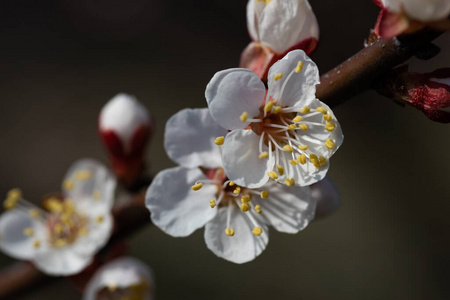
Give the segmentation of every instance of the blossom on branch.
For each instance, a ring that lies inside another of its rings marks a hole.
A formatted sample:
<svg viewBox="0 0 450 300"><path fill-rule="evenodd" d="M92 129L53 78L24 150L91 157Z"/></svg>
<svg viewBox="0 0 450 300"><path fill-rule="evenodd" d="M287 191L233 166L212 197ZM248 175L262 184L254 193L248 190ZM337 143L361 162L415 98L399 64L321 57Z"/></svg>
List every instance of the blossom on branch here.
<svg viewBox="0 0 450 300"><path fill-rule="evenodd" d="M153 121L147 109L133 96L125 94L118 94L105 105L100 112L98 125L100 136L110 157L112 166L116 176L127 184L132 183L140 174L144 166L144 152L153 130Z"/></svg>
<svg viewBox="0 0 450 300"><path fill-rule="evenodd" d="M165 139L165 149L170 158L181 166L160 171L155 177L146 194L146 204L151 213L152 222L166 233L176 237L184 237L205 226L204 236L208 248L218 256L236 263L243 263L253 260L266 248L268 241L268 224L281 232L296 233L306 227L314 217L316 199L312 198L309 187L289 187L271 182L262 188L252 189L237 184L228 179L222 167L220 149L218 145L222 144L227 131L215 122L206 108L204 109L185 109L172 116L166 124Z"/></svg>
<svg viewBox="0 0 450 300"><path fill-rule="evenodd" d="M152 272L148 266L142 262L132 257L122 257L108 263L99 269L90 280L83 295L83 300L116 299L145 300L153 300L154 284Z"/></svg>
<svg viewBox="0 0 450 300"><path fill-rule="evenodd" d="M242 53L241 58L240 67L244 68L248 68L255 72L259 77L265 81L267 80L267 73L270 66L290 51L296 49L304 50L308 55L314 50L317 44L319 36L319 28L316 18L308 1L306 0L249 0L247 7L247 25L250 36L253 40Z"/></svg>
<svg viewBox="0 0 450 300"><path fill-rule="evenodd" d="M8 210L0 216L0 249L7 254L18 259L31 260L42 272L53 275L73 275L83 270L92 260L95 254L108 240L111 234L113 223L113 219L110 212L113 202L113 197L116 181L112 174L101 164L93 160L83 159L73 164L66 175L61 195L54 195L45 199L43 209L23 199L20 190L14 189L9 192L3 206Z"/></svg>
<svg viewBox="0 0 450 300"><path fill-rule="evenodd" d="M270 180L291 186L295 185L306 186L323 179L329 167L329 159L343 142L342 130L335 116L328 106L315 98L316 85L319 81L319 74L317 66L302 50L294 50L272 66L269 72L268 91L255 73L245 69L229 69L216 73L206 88L206 99L212 116L217 123L231 131L226 136L223 147L223 162L225 171L229 178L237 184L251 188L259 188Z"/></svg>

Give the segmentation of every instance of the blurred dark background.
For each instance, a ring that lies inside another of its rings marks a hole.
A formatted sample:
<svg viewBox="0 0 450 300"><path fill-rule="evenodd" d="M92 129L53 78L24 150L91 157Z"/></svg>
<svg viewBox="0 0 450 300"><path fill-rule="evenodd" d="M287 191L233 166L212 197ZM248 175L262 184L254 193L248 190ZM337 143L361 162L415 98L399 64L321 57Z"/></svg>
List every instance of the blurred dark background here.
<svg viewBox="0 0 450 300"><path fill-rule="evenodd" d="M130 238L131 253L149 264L155 273L158 299L449 299L450 246L449 242L450 214L450 162L446 155L450 146L448 126L434 123L413 108L403 108L369 90L333 109L344 130L345 142L332 160L329 174L341 191L343 205L335 214L312 223L306 230L296 235L281 234L272 229L268 249L254 261L240 266L215 257L204 245L202 228L188 238L171 238L152 225ZM62 178L70 164L78 158L91 157L107 162L96 132L97 115L103 104L117 93L124 92L136 95L156 118L158 127L147 155L152 173L174 165L163 152L162 139L165 121L183 107L205 107L204 88L216 71L237 66L240 53L249 41L245 19L246 1L83 0L35 1L0 1L0 195L15 187L22 188L27 199L38 202L42 195L59 189ZM312 4L321 28L321 37L318 49L312 56L323 73L359 50L376 20L378 9L370 0L312 0ZM58 282L35 291L19 299L79 299L80 295L65 281ZM427 62L411 59L411 70L427 72L449 65L449 34L438 39L437 43L444 48L440 55ZM0 265L4 266L14 261L0 253Z"/></svg>

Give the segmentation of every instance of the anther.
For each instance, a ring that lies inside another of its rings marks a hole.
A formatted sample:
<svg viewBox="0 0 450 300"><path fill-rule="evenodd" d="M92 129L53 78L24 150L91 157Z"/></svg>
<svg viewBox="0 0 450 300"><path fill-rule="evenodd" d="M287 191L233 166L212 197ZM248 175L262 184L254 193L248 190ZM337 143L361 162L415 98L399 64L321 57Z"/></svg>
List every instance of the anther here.
<svg viewBox="0 0 450 300"><path fill-rule="evenodd" d="M296 165L299 163L297 160L289 160L289 162L290 164L295 166Z"/></svg>
<svg viewBox="0 0 450 300"><path fill-rule="evenodd" d="M274 180L278 179L278 175L273 171L270 172L266 174L268 175L270 179Z"/></svg>
<svg viewBox="0 0 450 300"><path fill-rule="evenodd" d="M272 111L274 113L272 114L277 114L282 110L282 106L278 105L279 106L274 107Z"/></svg>
<svg viewBox="0 0 450 300"><path fill-rule="evenodd" d="M299 163L303 165L306 164L307 158L306 160L306 155L304 154L302 154L298 156L298 159Z"/></svg>
<svg viewBox="0 0 450 300"><path fill-rule="evenodd" d="M261 191L260 195L261 197L261 199L267 199L269 195L269 191Z"/></svg>
<svg viewBox="0 0 450 300"><path fill-rule="evenodd" d="M39 240L35 240L33 243L33 246L35 249L39 248L41 244Z"/></svg>
<svg viewBox="0 0 450 300"><path fill-rule="evenodd" d="M215 140L215 144L218 145L223 145L224 141L224 136L219 136L221 137L217 137Z"/></svg>
<svg viewBox="0 0 450 300"><path fill-rule="evenodd" d="M273 80L276 81L282 78L283 76L283 74L281 73L277 73L279 74L274 75Z"/></svg>
<svg viewBox="0 0 450 300"><path fill-rule="evenodd" d="M233 192L233 194L238 195L239 195L240 191L241 193L241 189L238 185Z"/></svg>
<svg viewBox="0 0 450 300"><path fill-rule="evenodd" d="M16 188L15 188L8 191L7 196L8 199L14 199L16 201L20 198L22 197L22 193L20 189Z"/></svg>
<svg viewBox="0 0 450 300"><path fill-rule="evenodd" d="M291 124L288 126L288 130L294 130L298 127L294 124Z"/></svg>
<svg viewBox="0 0 450 300"><path fill-rule="evenodd" d="M286 151L290 153L293 153L294 150L293 149L290 145L286 144L288 145L283 146L283 149Z"/></svg>
<svg viewBox="0 0 450 300"><path fill-rule="evenodd" d="M327 115L327 109L325 107L321 106L317 108L316 107L316 111L321 113L325 115L326 113Z"/></svg>
<svg viewBox="0 0 450 300"><path fill-rule="evenodd" d="M303 62L302 61L298 61L298 63L296 67L295 72L298 73L302 70L303 66Z"/></svg>
<svg viewBox="0 0 450 300"><path fill-rule="evenodd" d="M250 209L250 205L247 203L241 203L240 208L242 212L246 212Z"/></svg>
<svg viewBox="0 0 450 300"><path fill-rule="evenodd" d="M247 112L243 112L240 117L241 122L245 122L246 121L248 117L248 113Z"/></svg>
<svg viewBox="0 0 450 300"><path fill-rule="evenodd" d="M329 114L324 114L323 117L325 121L330 122L332 120L332 116Z"/></svg>
<svg viewBox="0 0 450 300"><path fill-rule="evenodd" d="M266 112L270 112L272 110L274 103L272 101L268 101L265 105L264 107L264 111Z"/></svg>
<svg viewBox="0 0 450 300"><path fill-rule="evenodd" d="M64 189L69 190L73 189L74 185L73 181L72 181L68 179L66 180L65 180L63 184L64 188Z"/></svg>
<svg viewBox="0 0 450 300"><path fill-rule="evenodd" d="M335 125L333 123L329 122L328 121L325 125L325 129L330 132L331 132L335 129Z"/></svg>
<svg viewBox="0 0 450 300"><path fill-rule="evenodd" d="M194 184L192 187L192 190L195 191L197 191L201 189L203 185L202 183L196 183L198 184Z"/></svg>
<svg viewBox="0 0 450 300"><path fill-rule="evenodd" d="M284 169L281 165L277 165L276 167L279 175L282 176L284 175Z"/></svg>
<svg viewBox="0 0 450 300"><path fill-rule="evenodd" d="M251 200L249 195L244 195L246 196L242 196L241 199L242 203L247 203L251 201L249 200Z"/></svg>
<svg viewBox="0 0 450 300"><path fill-rule="evenodd" d="M293 120L295 122L300 122L302 120L302 116L298 116L300 115L296 116Z"/></svg>
<svg viewBox="0 0 450 300"><path fill-rule="evenodd" d="M325 157L321 156L319 156L319 162L321 166L325 166L327 165L327 161Z"/></svg>
<svg viewBox="0 0 450 300"><path fill-rule="evenodd" d="M236 184L232 181L230 181L229 184L229 186L234 186Z"/></svg>
<svg viewBox="0 0 450 300"><path fill-rule="evenodd" d="M335 147L335 142L329 138L328 138L325 143L325 146L329 149L331 150L332 149Z"/></svg>
<svg viewBox="0 0 450 300"><path fill-rule="evenodd" d="M225 232L226 235L231 237L234 236L234 232L235 233L233 229L231 228L227 228L226 227Z"/></svg>
<svg viewBox="0 0 450 300"><path fill-rule="evenodd" d="M300 111L301 113L305 114L310 112L310 108L308 106L304 106Z"/></svg>
<svg viewBox="0 0 450 300"><path fill-rule="evenodd" d="M66 240L61 238L62 239L57 239L54 243L55 246L58 247L62 247L66 245L67 245L67 241Z"/></svg>
<svg viewBox="0 0 450 300"><path fill-rule="evenodd" d="M33 228L26 228L23 230L23 234L30 237L34 235L34 231Z"/></svg>
<svg viewBox="0 0 450 300"><path fill-rule="evenodd" d="M54 233L59 234L61 234L63 229L62 225L60 224L56 224L53 228Z"/></svg>
<svg viewBox="0 0 450 300"><path fill-rule="evenodd" d="M251 232L256 236L260 236L262 233L262 229L259 227L254 227L253 231Z"/></svg>
<svg viewBox="0 0 450 300"><path fill-rule="evenodd" d="M29 216L32 218L37 219L35 218L39 218L40 214L39 210L37 209L31 209L29 212Z"/></svg>
<svg viewBox="0 0 450 300"><path fill-rule="evenodd" d="M75 178L78 180L86 180L90 179L92 175L90 171L86 170L81 170L83 171L79 171L75 173Z"/></svg>
<svg viewBox="0 0 450 300"><path fill-rule="evenodd" d="M287 186L295 186L295 179L293 178L286 178L285 183Z"/></svg>
<svg viewBox="0 0 450 300"><path fill-rule="evenodd" d="M305 151L310 147L307 145L299 145L298 148L303 151Z"/></svg>
<svg viewBox="0 0 450 300"><path fill-rule="evenodd" d="M260 205L256 205L255 207L255 211L259 214L263 213L262 212Z"/></svg>
<svg viewBox="0 0 450 300"><path fill-rule="evenodd" d="M307 130L308 132L308 126L305 124L299 124L298 126L301 130L306 132Z"/></svg>
<svg viewBox="0 0 450 300"><path fill-rule="evenodd" d="M84 227L83 227L79 229L79 235L84 236L86 236L88 234L88 230Z"/></svg>
<svg viewBox="0 0 450 300"><path fill-rule="evenodd" d="M265 152L262 152L259 156L260 159L264 159L269 157L269 155L267 151L263 151Z"/></svg>
<svg viewBox="0 0 450 300"><path fill-rule="evenodd" d="M104 216L103 215L99 215L98 217L97 215L96 222L98 223L102 223L104 220Z"/></svg>
<svg viewBox="0 0 450 300"><path fill-rule="evenodd" d="M209 203L210 201L210 207L213 208L216 206L216 201L214 199L210 199Z"/></svg>

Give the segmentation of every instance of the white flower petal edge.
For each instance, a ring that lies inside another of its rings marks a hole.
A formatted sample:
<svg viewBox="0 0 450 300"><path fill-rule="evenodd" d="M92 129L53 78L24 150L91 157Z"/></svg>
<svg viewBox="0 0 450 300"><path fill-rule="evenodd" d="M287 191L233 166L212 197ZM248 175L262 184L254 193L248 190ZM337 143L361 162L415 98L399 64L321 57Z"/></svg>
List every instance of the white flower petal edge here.
<svg viewBox="0 0 450 300"><path fill-rule="evenodd" d="M249 34L253 41L260 41L259 34L259 20L262 13L265 7L265 1L261 1L249 0L247 4L247 28L249 32Z"/></svg>
<svg viewBox="0 0 450 300"><path fill-rule="evenodd" d="M153 299L152 293L154 282L152 272L148 266L141 261L131 257L121 257L106 264L99 269L90 280L87 285L82 300L97 300L97 293L105 288L112 289L111 293L114 293L116 288L123 289L136 287L140 287L144 288L144 294L138 299L145 300L149 300Z"/></svg>
<svg viewBox="0 0 450 300"><path fill-rule="evenodd" d="M72 275L78 273L91 263L93 259L93 255L81 255L73 251L69 248L60 249L55 251L46 245L41 247L37 250L33 261L37 268L46 273L52 275L65 276Z"/></svg>
<svg viewBox="0 0 450 300"><path fill-rule="evenodd" d="M430 0L426 1L420 0L382 0L383 5L390 11L395 12L401 12L403 9L407 15L411 18L417 20L425 22L430 21L435 21L439 20L444 19L449 16L450 10L450 2L447 0Z"/></svg>
<svg viewBox="0 0 450 300"><path fill-rule="evenodd" d="M268 152L268 147L262 143L260 144L260 137L251 130L234 130L227 135L223 147L223 165L226 173L236 184L251 188L255 188L263 186L270 178L265 174L274 168L274 158L270 155L268 159L260 159L258 155L259 151L258 150L261 145L261 152L265 151Z"/></svg>
<svg viewBox="0 0 450 300"><path fill-rule="evenodd" d="M214 218L217 212L217 207L213 208L209 207L209 200L215 196L218 188L214 185L206 185L198 191L194 191L190 188L196 181L206 179L206 176L202 173L200 169L188 169L181 167L177 167L168 169L162 171L156 175L146 194L146 206L150 210L152 222L165 232L175 237L179 237L188 236L197 229L204 226L207 222Z"/></svg>
<svg viewBox="0 0 450 300"><path fill-rule="evenodd" d="M167 121L165 129L164 142L165 149L169 157L178 164L187 168L192 168L201 166L208 168L216 168L222 165L220 152L218 147L214 142L216 137L227 135L227 130L216 123L210 114L208 108L202 109L183 109L174 115Z"/></svg>
<svg viewBox="0 0 450 300"><path fill-rule="evenodd" d="M268 96L278 101L278 104L283 106L292 107L304 105L309 101L315 98L316 85L320 83L319 71L315 63L302 51L290 51L285 57L274 64L270 69L268 75L268 81L269 91ZM302 65L298 67L300 63Z"/></svg>
<svg viewBox="0 0 450 300"><path fill-rule="evenodd" d="M316 216L319 217L325 216L335 211L340 207L341 201L340 197L339 192L336 187L331 180L326 176L324 179L316 183L311 186L311 193L314 198L317 201Z"/></svg>
<svg viewBox="0 0 450 300"><path fill-rule="evenodd" d="M209 109L212 116L220 126L230 130L244 128L250 123L241 121L241 116L243 112L247 113L250 118L259 115L259 107L265 96L266 90L264 85L258 76L250 70L235 68L217 72L210 81L206 88L205 94Z"/></svg>
<svg viewBox="0 0 450 300"><path fill-rule="evenodd" d="M242 213L236 206L231 205L226 209L220 209L215 219L206 224L204 236L207 247L216 255L229 261L236 263L245 263L250 261L257 257L266 247L268 243L268 228L264 225L259 225L262 230L261 236L256 236L251 233L255 226L247 214L253 214L253 212ZM237 229L232 237L227 236L224 232L224 228L228 228L230 226ZM231 225L227 224L227 219L229 219Z"/></svg>

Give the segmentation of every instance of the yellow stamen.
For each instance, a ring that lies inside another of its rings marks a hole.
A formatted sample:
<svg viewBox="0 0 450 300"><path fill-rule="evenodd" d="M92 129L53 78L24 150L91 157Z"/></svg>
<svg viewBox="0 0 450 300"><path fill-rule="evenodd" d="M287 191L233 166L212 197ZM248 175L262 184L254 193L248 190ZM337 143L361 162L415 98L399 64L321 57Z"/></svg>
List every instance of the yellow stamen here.
<svg viewBox="0 0 450 300"><path fill-rule="evenodd" d="M38 209L32 209L29 211L29 215L30 217L35 219L40 217L40 213Z"/></svg>
<svg viewBox="0 0 450 300"><path fill-rule="evenodd" d="M298 148L303 151L305 151L310 147L307 145L299 145Z"/></svg>
<svg viewBox="0 0 450 300"><path fill-rule="evenodd" d="M23 234L30 237L34 235L34 231L33 228L26 228L23 230Z"/></svg>
<svg viewBox="0 0 450 300"><path fill-rule="evenodd" d="M261 191L260 195L261 199L267 199L269 195L269 191Z"/></svg>
<svg viewBox="0 0 450 300"><path fill-rule="evenodd" d="M236 184L232 181L230 181L229 184L229 186L234 186Z"/></svg>
<svg viewBox="0 0 450 300"><path fill-rule="evenodd" d="M334 141L328 138L325 143L325 145L328 149L332 149L336 146L335 145Z"/></svg>
<svg viewBox="0 0 450 300"><path fill-rule="evenodd" d="M80 170L82 171L77 171L75 174L75 178L78 180L87 180L91 178L92 176L91 172L87 170Z"/></svg>
<svg viewBox="0 0 450 300"><path fill-rule="evenodd" d="M250 209L250 205L247 203L241 203L240 208L242 212L246 212Z"/></svg>
<svg viewBox="0 0 450 300"><path fill-rule="evenodd" d="M277 165L276 167L279 175L282 176L283 176L284 172L284 168L280 165Z"/></svg>
<svg viewBox="0 0 450 300"><path fill-rule="evenodd" d="M241 189L238 185L233 192L233 194L238 195L239 195L240 191L241 193Z"/></svg>
<svg viewBox="0 0 450 300"><path fill-rule="evenodd" d="M88 234L88 230L84 227L83 227L79 229L79 234L82 236L86 236Z"/></svg>
<svg viewBox="0 0 450 300"><path fill-rule="evenodd" d="M298 127L302 130L306 132L307 130L308 132L308 126L305 124L299 124Z"/></svg>
<svg viewBox="0 0 450 300"><path fill-rule="evenodd" d="M102 223L104 220L104 216L103 215L99 215L98 217L97 215L96 222L98 223Z"/></svg>
<svg viewBox="0 0 450 300"><path fill-rule="evenodd" d="M283 146L283 149L286 151L290 153L293 153L294 150L293 149L290 145L286 144L288 145Z"/></svg>
<svg viewBox="0 0 450 300"><path fill-rule="evenodd" d="M332 120L332 116L329 114L324 114L323 117L325 121L330 122Z"/></svg>
<svg viewBox="0 0 450 300"><path fill-rule="evenodd" d="M50 211L52 212L56 212L56 213L64 211L63 210L63 205L61 201L57 198L52 198L54 197L47 199L44 204L45 208Z"/></svg>
<svg viewBox="0 0 450 300"><path fill-rule="evenodd" d="M249 195L246 195L241 197L241 201L244 203L246 203L250 202L251 199Z"/></svg>
<svg viewBox="0 0 450 300"><path fill-rule="evenodd" d="M321 156L319 156L319 162L321 166L325 166L327 165L327 161L325 157Z"/></svg>
<svg viewBox="0 0 450 300"><path fill-rule="evenodd" d="M295 72L298 73L302 70L303 66L303 62L302 61L298 61L297 68L296 66Z"/></svg>
<svg viewBox="0 0 450 300"><path fill-rule="evenodd" d="M264 107L264 111L266 112L270 112L272 110L274 103L271 101L270 101L266 103Z"/></svg>
<svg viewBox="0 0 450 300"><path fill-rule="evenodd" d="M210 201L210 207L213 208L216 206L216 201L214 199L210 199L209 203Z"/></svg>
<svg viewBox="0 0 450 300"><path fill-rule="evenodd" d="M278 105L279 106L274 107L272 112L274 113L272 114L277 114L282 110L282 106Z"/></svg>
<svg viewBox="0 0 450 300"><path fill-rule="evenodd" d="M313 159L318 160L318 156L315 154L311 154L310 156L310 160Z"/></svg>
<svg viewBox="0 0 450 300"><path fill-rule="evenodd" d="M297 159L298 159L299 163L303 165L306 164L307 158L306 160L306 155L304 154L300 154L302 155L299 155Z"/></svg>
<svg viewBox="0 0 450 300"><path fill-rule="evenodd" d="M54 244L57 247L62 247L66 245L67 245L67 240L60 238L62 239L57 239Z"/></svg>
<svg viewBox="0 0 450 300"><path fill-rule="evenodd" d="M245 122L246 121L248 117L248 113L247 112L243 112L240 117L241 122Z"/></svg>
<svg viewBox="0 0 450 300"><path fill-rule="evenodd" d="M266 174L268 175L270 179L274 180L278 179L278 175L273 171L270 172Z"/></svg>
<svg viewBox="0 0 450 300"><path fill-rule="evenodd" d="M260 205L256 205L255 207L255 211L259 214L263 213L262 212Z"/></svg>
<svg viewBox="0 0 450 300"><path fill-rule="evenodd" d="M289 186L295 186L295 179L293 178L287 178L285 182L286 185Z"/></svg>
<svg viewBox="0 0 450 300"><path fill-rule="evenodd" d="M73 189L74 185L73 181L68 179L66 180L65 180L63 184L64 188L64 189L69 190Z"/></svg>
<svg viewBox="0 0 450 300"><path fill-rule="evenodd" d="M3 205L5 210L8 210L14 208L16 204L17 200L16 200L12 198L8 198L4 201Z"/></svg>
<svg viewBox="0 0 450 300"><path fill-rule="evenodd" d="M331 132L335 129L335 125L333 123L329 122L328 121L325 125L325 129L330 132Z"/></svg>
<svg viewBox="0 0 450 300"><path fill-rule="evenodd" d="M196 183L198 184L194 184L192 187L192 190L195 191L197 191L201 189L203 185L202 183Z"/></svg>
<svg viewBox="0 0 450 300"><path fill-rule="evenodd" d="M118 289L118 285L116 284L108 284L107 287L110 292L114 292Z"/></svg>
<svg viewBox="0 0 450 300"><path fill-rule="evenodd" d="M255 236L260 236L262 233L262 228L258 227L255 227L252 232Z"/></svg>
<svg viewBox="0 0 450 300"><path fill-rule="evenodd" d="M305 114L310 112L310 108L308 106L304 106L300 111L301 113Z"/></svg>
<svg viewBox="0 0 450 300"><path fill-rule="evenodd" d="M327 109L325 107L321 106L317 108L316 107L316 111L321 113L325 115L327 113Z"/></svg>
<svg viewBox="0 0 450 300"><path fill-rule="evenodd" d="M227 228L226 227L225 232L226 235L232 237L230 236L234 236L234 232L235 233L233 229L231 228Z"/></svg>
<svg viewBox="0 0 450 300"><path fill-rule="evenodd" d="M17 200L21 198L22 197L22 193L20 189L16 188L15 188L8 191L7 196L8 199L13 199Z"/></svg>
<svg viewBox="0 0 450 300"><path fill-rule="evenodd" d="M296 129L296 125L295 124L291 124L289 125L288 126L288 130L295 130Z"/></svg>
<svg viewBox="0 0 450 300"><path fill-rule="evenodd" d="M36 249L40 247L40 243L41 244L39 240L35 240L33 243L33 247Z"/></svg>
<svg viewBox="0 0 450 300"><path fill-rule="evenodd" d="M224 136L219 136L221 137L217 137L215 140L215 144L218 145L223 145L224 141Z"/></svg>
<svg viewBox="0 0 450 300"><path fill-rule="evenodd" d="M295 122L300 122L302 120L302 116L298 116L300 115L296 116L293 120Z"/></svg>
<svg viewBox="0 0 450 300"><path fill-rule="evenodd" d="M281 73L277 73L279 74L274 75L273 80L276 81L282 78L283 76L283 74Z"/></svg>
<svg viewBox="0 0 450 300"><path fill-rule="evenodd" d="M296 165L299 163L297 160L289 160L289 162L290 164L295 166Z"/></svg>
<svg viewBox="0 0 450 300"><path fill-rule="evenodd" d="M61 234L63 229L63 228L61 224L56 224L53 229L53 231L57 234Z"/></svg>
<svg viewBox="0 0 450 300"><path fill-rule="evenodd" d="M269 155L267 151L263 151L265 152L262 152L259 156L260 159L264 159L269 157Z"/></svg>
<svg viewBox="0 0 450 300"><path fill-rule="evenodd" d="M316 168L320 168L321 167L318 156L314 154L311 154L310 157L310 163L312 163Z"/></svg>

